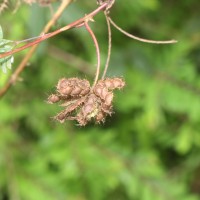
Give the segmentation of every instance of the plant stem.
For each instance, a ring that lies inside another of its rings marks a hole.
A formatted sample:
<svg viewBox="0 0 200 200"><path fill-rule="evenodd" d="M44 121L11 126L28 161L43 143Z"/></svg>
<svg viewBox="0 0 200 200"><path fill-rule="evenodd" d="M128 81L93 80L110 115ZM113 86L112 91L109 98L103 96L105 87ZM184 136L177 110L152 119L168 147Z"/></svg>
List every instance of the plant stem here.
<svg viewBox="0 0 200 200"><path fill-rule="evenodd" d="M83 24L82 23L89 19L90 19L102 10L106 8L107 4L108 3L104 3L95 10L89 14L84 17L81 18L75 21L70 24L59 29L50 33L44 34L44 33L48 31L43 31L43 32L39 38L34 41L20 47L11 51L1 54L0 53L0 58L6 57L13 54L21 51L37 44L60 33L65 31L79 26ZM46 29L49 30L49 29L50 28ZM70 1L72 0L67 0Z"/></svg>
<svg viewBox="0 0 200 200"><path fill-rule="evenodd" d="M160 44L168 44L175 43L178 41L174 40L160 41L150 40L138 37L131 34L127 32L121 28L109 17L108 18L110 22L114 27L125 35L133 39L143 42L147 43Z"/></svg>
<svg viewBox="0 0 200 200"><path fill-rule="evenodd" d="M93 87L92 85L93 88L96 84L98 80L100 71L100 52L98 42L93 32L89 26L88 23L87 19L85 22L85 26L87 30L91 36L92 38L96 49L97 61L96 73L95 78L93 83Z"/></svg>

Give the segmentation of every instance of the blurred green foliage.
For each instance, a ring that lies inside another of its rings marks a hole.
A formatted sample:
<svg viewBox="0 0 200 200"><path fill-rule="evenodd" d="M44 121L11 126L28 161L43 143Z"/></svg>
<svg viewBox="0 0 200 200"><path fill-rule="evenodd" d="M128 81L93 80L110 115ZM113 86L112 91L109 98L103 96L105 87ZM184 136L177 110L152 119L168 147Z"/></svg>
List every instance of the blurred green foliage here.
<svg viewBox="0 0 200 200"><path fill-rule="evenodd" d="M91 124L83 128L77 126L72 122L59 124L49 118L58 112L59 108L55 105L48 105L45 101L47 97L53 90L59 78L76 76L93 80L96 59L94 46L88 34L83 28L70 30L44 42L40 47L21 76L22 81L18 81L0 101L0 200L106 200L196 200L200 198L200 72L200 33L199 12L200 6L198 0L171 1L145 0L123 0L117 1L111 12L111 16L115 22L130 33L143 37L156 40L177 39L179 43L171 45L161 45L147 44L129 39L113 28L112 34L113 46L111 61L108 76L123 76L126 81L126 89L116 92L114 105L115 113L102 125ZM1 16L0 23L4 32L4 37L11 40L20 40L38 34L51 15L49 10L34 4L30 7L22 5L14 15L8 8ZM96 3L95 1L75 1L66 10L56 25L55 29L69 23L96 8ZM105 62L107 51L107 28L103 14L98 14L92 27L98 38L101 49L102 63ZM2 87L12 71L6 74L0 73L0 86ZM14 69L27 51L15 55ZM59 6L56 2L54 10Z"/></svg>

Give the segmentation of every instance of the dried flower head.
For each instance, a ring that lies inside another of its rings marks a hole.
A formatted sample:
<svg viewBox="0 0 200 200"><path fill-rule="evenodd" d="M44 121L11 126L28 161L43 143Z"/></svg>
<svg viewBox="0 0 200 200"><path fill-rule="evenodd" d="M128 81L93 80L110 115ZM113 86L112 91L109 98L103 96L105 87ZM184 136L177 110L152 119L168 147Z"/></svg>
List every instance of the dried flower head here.
<svg viewBox="0 0 200 200"><path fill-rule="evenodd" d="M56 93L49 96L47 102L51 104L58 103L56 102L61 102L61 106L65 108L53 118L57 120L62 123L68 120L76 120L80 126L84 126L93 119L97 123L104 122L107 115L111 115L113 112L112 108L113 94L113 90L122 88L126 85L122 78L110 78L102 79L97 82L95 86L91 87L89 82L85 79L73 78L63 78L58 81L56 88Z"/></svg>

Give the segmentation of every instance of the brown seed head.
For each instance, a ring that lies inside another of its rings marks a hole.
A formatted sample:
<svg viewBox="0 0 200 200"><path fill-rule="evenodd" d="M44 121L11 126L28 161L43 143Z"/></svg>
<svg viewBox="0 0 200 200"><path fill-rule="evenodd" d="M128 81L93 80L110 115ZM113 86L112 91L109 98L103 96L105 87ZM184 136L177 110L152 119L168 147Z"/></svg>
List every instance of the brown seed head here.
<svg viewBox="0 0 200 200"><path fill-rule="evenodd" d="M61 100L60 99L57 95L53 94L52 94L48 97L47 102L47 103L52 104L57 102Z"/></svg>

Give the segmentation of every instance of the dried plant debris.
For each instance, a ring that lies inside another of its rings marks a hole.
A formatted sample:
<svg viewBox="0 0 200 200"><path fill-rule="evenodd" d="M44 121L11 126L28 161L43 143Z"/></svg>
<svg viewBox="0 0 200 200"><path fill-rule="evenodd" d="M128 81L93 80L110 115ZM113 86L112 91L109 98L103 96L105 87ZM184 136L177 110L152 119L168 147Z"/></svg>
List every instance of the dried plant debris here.
<svg viewBox="0 0 200 200"><path fill-rule="evenodd" d="M118 89L122 89L125 85L125 81L121 78L108 78L101 80L99 80L95 86L91 87L89 81L85 79L73 78L63 78L58 81L56 88L56 93L49 96L47 102L51 104L59 102L62 103L59 105L65 108L53 118L57 120L62 123L68 120L76 120L80 126L84 126L94 118L95 123L99 123L104 122L107 115L111 115L113 112L112 106L113 96L113 90Z"/></svg>
<svg viewBox="0 0 200 200"><path fill-rule="evenodd" d="M11 7L13 6L11 5L15 5L15 12L21 4L21 3L25 3L31 5L34 3L36 3L40 5L41 6L49 6L53 3L57 1L60 1L58 0L17 0L12 2L11 0L0 0L0 15L6 8Z"/></svg>
<svg viewBox="0 0 200 200"><path fill-rule="evenodd" d="M25 3L30 4L37 3L42 6L47 6L53 3L53 2L60 1L58 0L23 0Z"/></svg>
<svg viewBox="0 0 200 200"><path fill-rule="evenodd" d="M0 2L0 13L4 11L8 6L8 0L4 0Z"/></svg>

